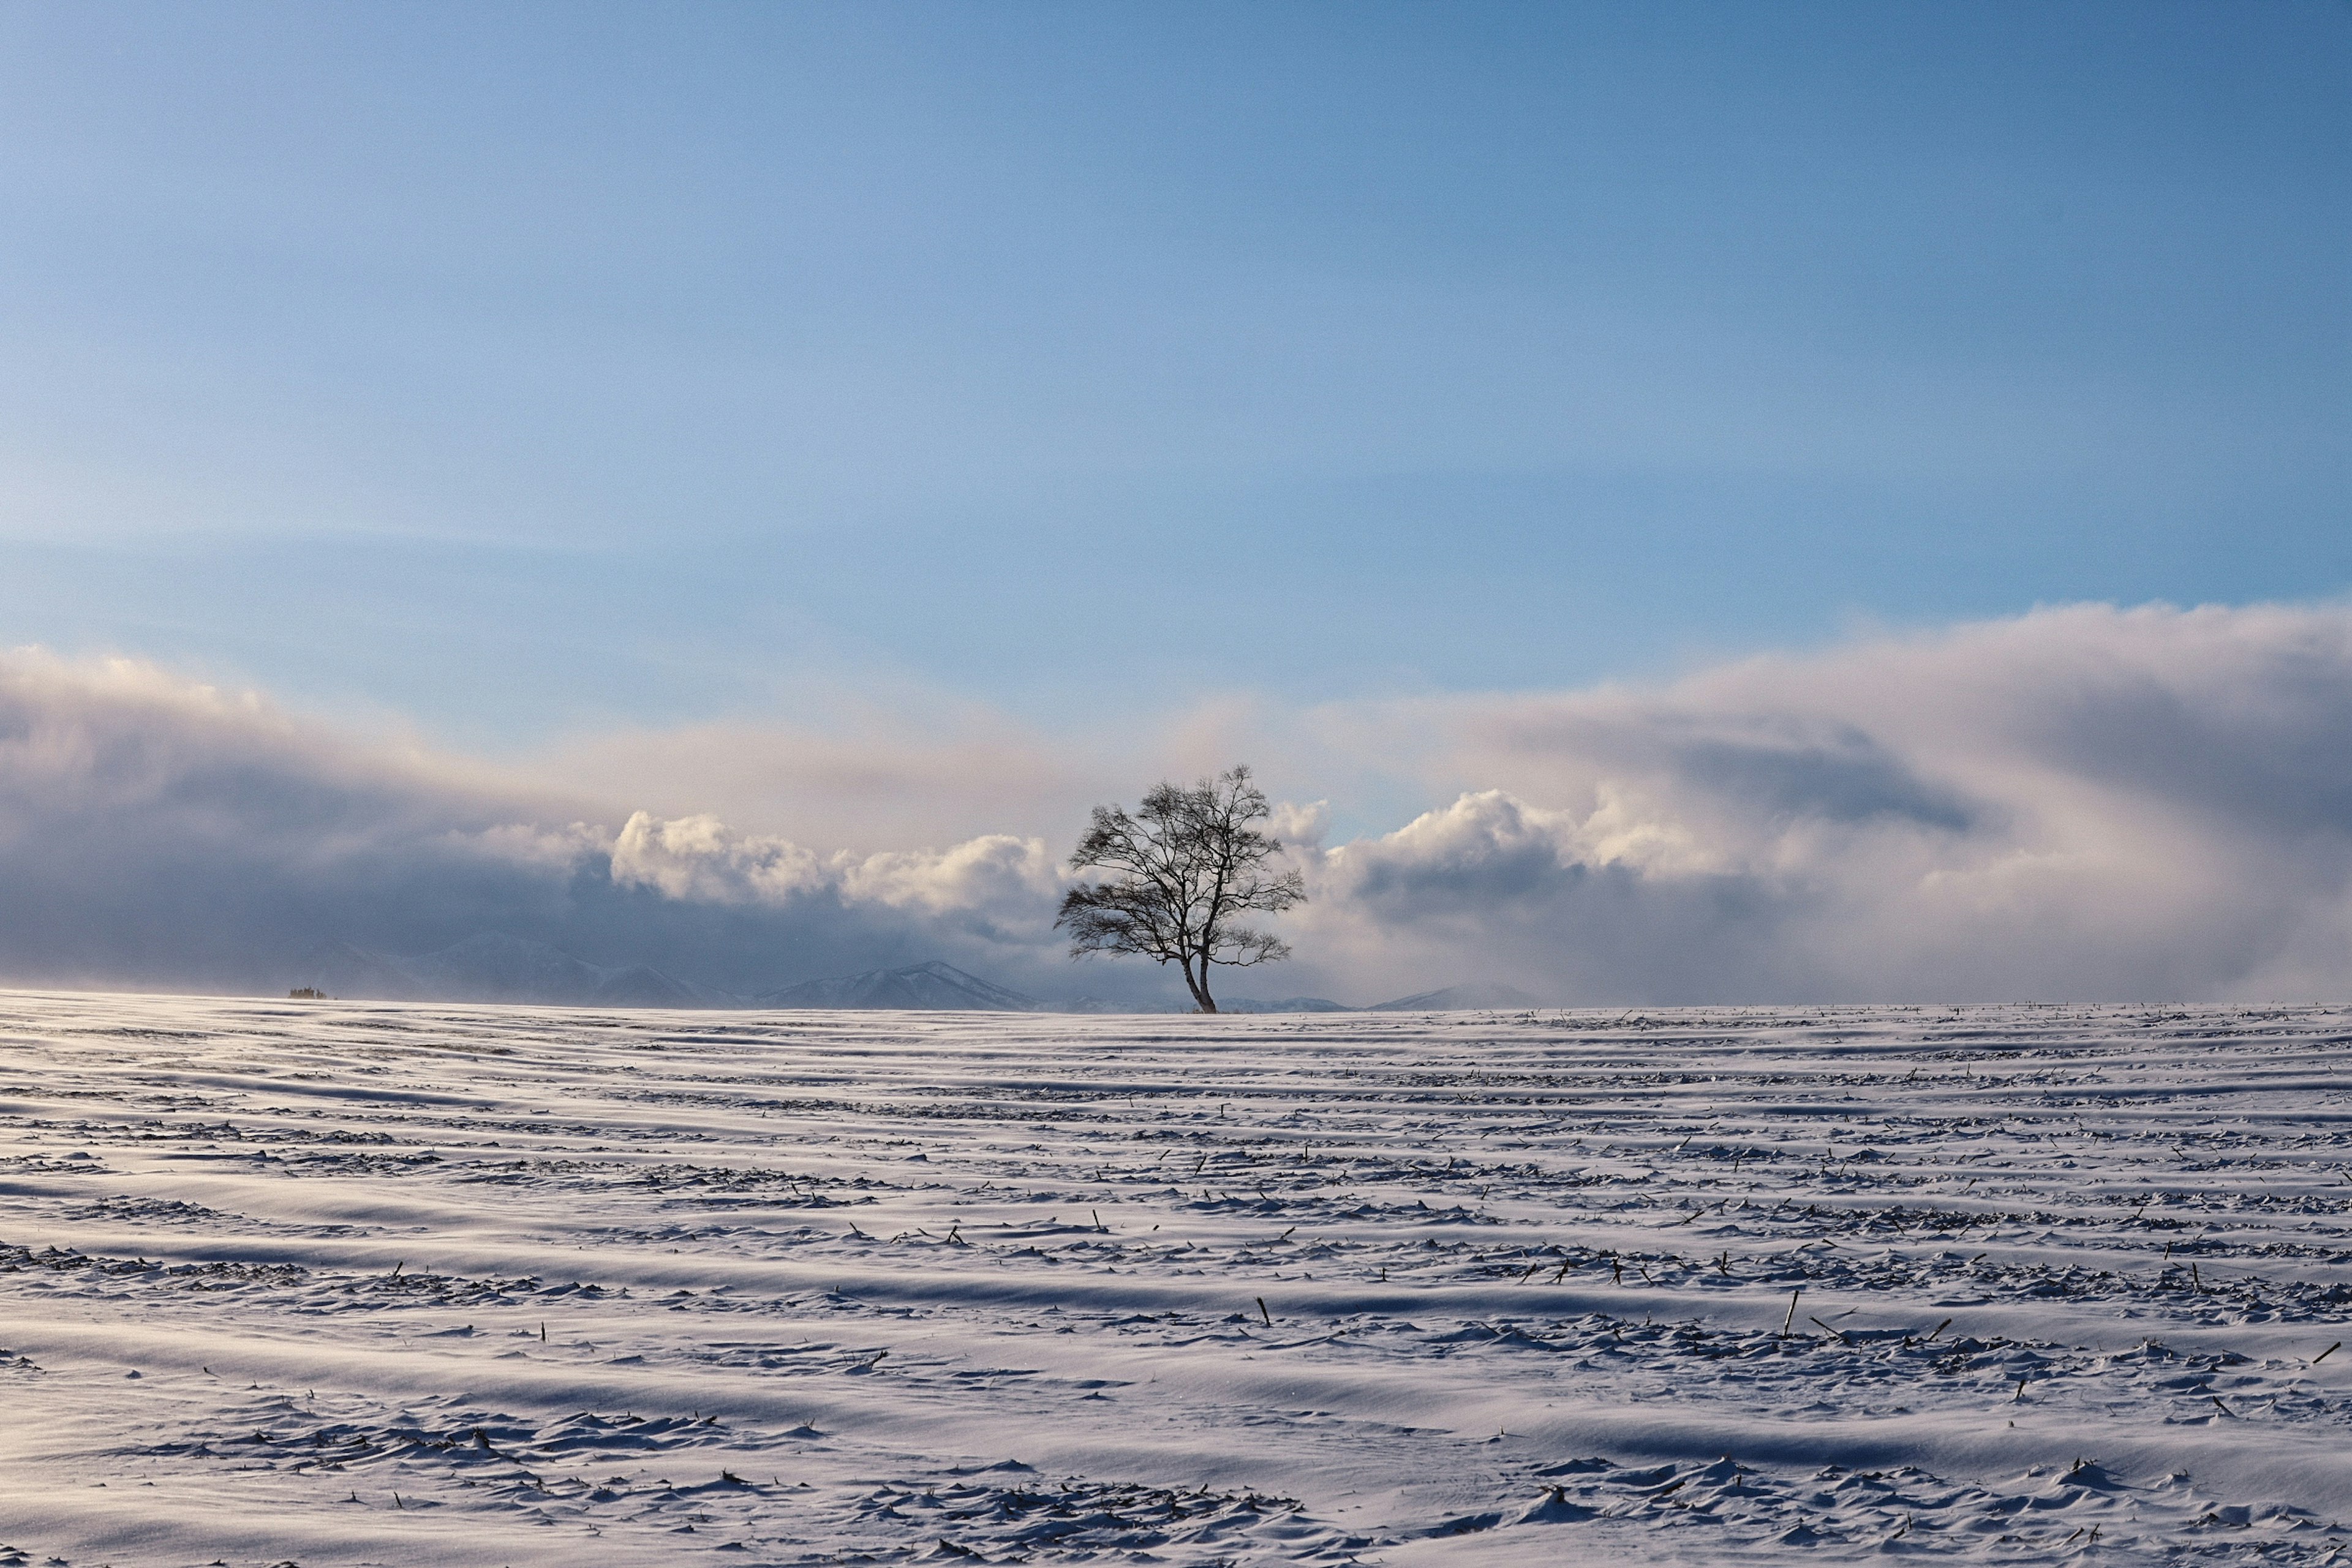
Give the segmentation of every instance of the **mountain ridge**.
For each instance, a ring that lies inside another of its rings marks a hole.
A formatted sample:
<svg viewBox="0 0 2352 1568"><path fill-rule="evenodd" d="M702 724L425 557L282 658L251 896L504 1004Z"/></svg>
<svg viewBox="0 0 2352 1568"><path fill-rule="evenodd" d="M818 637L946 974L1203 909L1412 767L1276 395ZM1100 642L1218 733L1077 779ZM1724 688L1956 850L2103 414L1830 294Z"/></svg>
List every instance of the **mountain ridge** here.
<svg viewBox="0 0 2352 1568"><path fill-rule="evenodd" d="M1513 987L1495 983L1470 983L1409 995L1368 1006L1364 1011L1433 1011L1501 1009L1517 1010L1533 1008L1544 1005L1537 997Z"/></svg>
<svg viewBox="0 0 2352 1568"><path fill-rule="evenodd" d="M341 941L322 942L288 969L287 984L316 987L331 996L359 999L625 1007L968 1011L1012 1013L1152 1014L1190 1012L1185 1005L1092 997L1045 999L1005 987L938 960L799 983L745 994L688 982L647 963L599 965L548 943L499 931L481 931L440 949L409 957L374 952ZM1220 1010L1232 1014L1524 1008L1541 1005L1528 994L1495 984L1466 984L1404 996L1358 1010L1325 997L1229 998Z"/></svg>
<svg viewBox="0 0 2352 1568"><path fill-rule="evenodd" d="M1033 1012L1055 1010L1050 1004L986 981L939 960L895 969L873 970L838 978L807 981L762 994L753 998L755 1005L767 1007L844 1010L932 1010Z"/></svg>
<svg viewBox="0 0 2352 1568"><path fill-rule="evenodd" d="M690 984L644 963L612 966L594 964L554 946L502 932L484 931L426 953L401 956L359 948L346 942L321 942L289 967L297 984L313 986L334 997L373 1000L477 1002L518 1005L705 1007L743 1005L739 997Z"/></svg>

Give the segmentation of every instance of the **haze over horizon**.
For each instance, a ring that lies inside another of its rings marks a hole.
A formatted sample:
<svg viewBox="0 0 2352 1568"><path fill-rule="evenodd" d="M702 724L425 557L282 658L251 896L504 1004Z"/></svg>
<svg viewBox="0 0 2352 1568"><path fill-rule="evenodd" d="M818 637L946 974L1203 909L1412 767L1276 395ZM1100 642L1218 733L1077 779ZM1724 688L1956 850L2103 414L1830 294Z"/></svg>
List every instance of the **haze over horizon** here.
<svg viewBox="0 0 2352 1568"><path fill-rule="evenodd" d="M1165 995L1150 966L1069 963L1050 926L1063 858L1089 806L1244 760L1257 766L1315 896L1283 923L1298 958L1237 990L1371 1000L1460 982L1510 984L1554 1002L2341 998L2352 932L2352 10L2318 3L2219 6L14 6L0 15L0 981L247 985L320 939L415 954L492 930L732 989L939 959L1035 994Z"/></svg>

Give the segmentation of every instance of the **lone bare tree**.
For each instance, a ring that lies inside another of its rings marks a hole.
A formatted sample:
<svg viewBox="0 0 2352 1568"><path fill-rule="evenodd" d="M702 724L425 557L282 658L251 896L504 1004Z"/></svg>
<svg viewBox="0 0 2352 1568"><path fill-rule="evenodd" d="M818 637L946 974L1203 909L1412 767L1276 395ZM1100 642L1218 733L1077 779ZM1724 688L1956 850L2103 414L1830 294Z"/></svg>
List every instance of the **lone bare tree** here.
<svg viewBox="0 0 2352 1568"><path fill-rule="evenodd" d="M1274 872L1266 866L1283 844L1252 826L1269 816L1267 802L1245 765L1187 788L1165 782L1148 793L1134 816L1118 806L1097 806L1068 864L1072 869L1109 872L1108 879L1081 883L1066 890L1055 924L1071 931L1073 957L1097 952L1137 954L1179 965L1201 1013L1218 1012L1210 985L1211 965L1250 966L1287 958L1291 949L1272 934L1233 923L1247 911L1280 912L1305 900L1305 887L1297 870Z"/></svg>

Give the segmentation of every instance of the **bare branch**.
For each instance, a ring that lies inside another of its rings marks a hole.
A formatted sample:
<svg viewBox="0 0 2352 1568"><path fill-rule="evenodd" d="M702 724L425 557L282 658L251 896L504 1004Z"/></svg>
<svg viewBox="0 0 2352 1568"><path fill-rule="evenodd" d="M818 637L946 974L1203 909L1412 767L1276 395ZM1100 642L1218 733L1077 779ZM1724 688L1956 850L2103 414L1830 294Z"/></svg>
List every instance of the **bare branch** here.
<svg viewBox="0 0 2352 1568"><path fill-rule="evenodd" d="M1081 883L1066 890L1055 924L1070 931L1073 957L1097 952L1136 954L1179 965L1202 1012L1217 1011L1210 987L1211 965L1252 966L1289 957L1289 946L1268 933L1228 923L1244 911L1278 913L1306 900L1305 882L1297 870L1273 872L1266 863L1284 850L1279 840L1251 826L1270 813L1246 766L1238 766L1188 787L1163 782L1147 794L1132 816L1123 807L1097 805L1069 861L1072 870L1107 872L1104 879Z"/></svg>

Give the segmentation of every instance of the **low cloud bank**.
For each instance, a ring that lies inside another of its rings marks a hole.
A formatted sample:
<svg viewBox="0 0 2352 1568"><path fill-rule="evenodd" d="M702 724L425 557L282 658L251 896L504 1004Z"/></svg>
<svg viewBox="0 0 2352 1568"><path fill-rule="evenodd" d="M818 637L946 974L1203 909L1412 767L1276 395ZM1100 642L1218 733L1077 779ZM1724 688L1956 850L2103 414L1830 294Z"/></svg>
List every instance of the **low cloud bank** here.
<svg viewBox="0 0 2352 1568"><path fill-rule="evenodd" d="M1384 961L1428 976L1475 972L1594 1001L2340 997L2352 990L2352 615L2339 609L2074 606L1912 638L1875 638L1815 656L1744 660L1661 687L1465 702L1434 711L1446 765L1488 784L1386 836L1341 846L1318 858L1320 893L1300 933L1338 973Z"/></svg>
<svg viewBox="0 0 2352 1568"><path fill-rule="evenodd" d="M2341 997L2352 978L2352 613L2340 608L2134 609L2074 605L1920 637L1863 639L1821 654L1741 660L1655 687L1374 704L1266 716L1230 740L1280 787L1381 776L1384 756L1407 756L1428 810L1393 831L1329 845L1318 806L1286 806L1283 822L1316 897L1286 922L1300 960L1234 988L1367 1000L1460 981L1507 983L1557 1002ZM937 957L1041 995L1158 991L1153 972L1069 964L1051 930L1061 847L1041 832L986 832L941 847L851 853L734 828L707 812L666 816L527 786L447 758L366 745L137 663L77 664L27 652L0 661L0 973L24 982L251 987L278 984L320 941L418 953L490 930L554 943L600 964L644 963L738 992ZM1010 826L1066 818L1061 800Z"/></svg>
<svg viewBox="0 0 2352 1568"><path fill-rule="evenodd" d="M738 837L708 816L665 821L530 790L447 759L362 744L289 718L254 695L223 692L131 661L75 663L27 652L0 659L0 975L21 983L269 990L310 980L313 950L333 942L392 953L426 953L488 931L554 944L597 964L650 964L700 983L747 993L822 974L934 958L1061 981L1064 967L1037 916L1050 897L1051 866L1042 841L988 837L944 851L824 857L782 840Z"/></svg>

